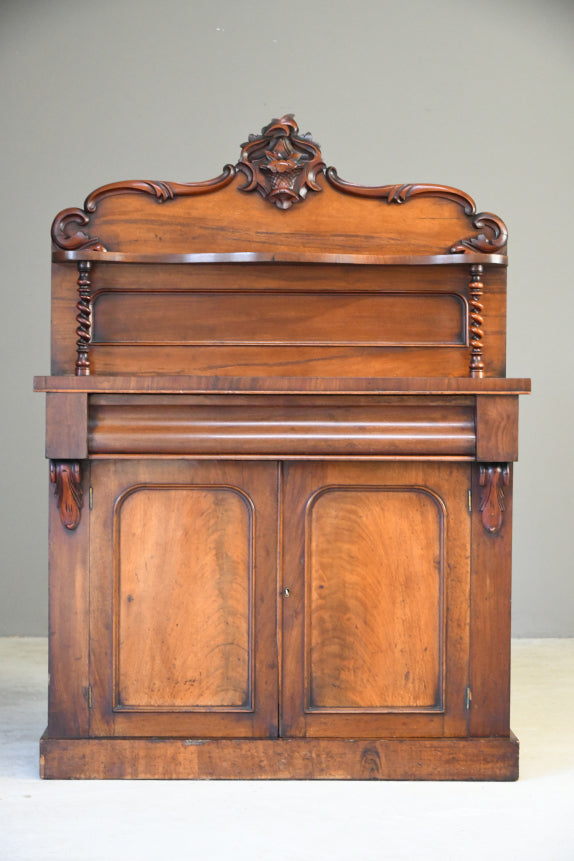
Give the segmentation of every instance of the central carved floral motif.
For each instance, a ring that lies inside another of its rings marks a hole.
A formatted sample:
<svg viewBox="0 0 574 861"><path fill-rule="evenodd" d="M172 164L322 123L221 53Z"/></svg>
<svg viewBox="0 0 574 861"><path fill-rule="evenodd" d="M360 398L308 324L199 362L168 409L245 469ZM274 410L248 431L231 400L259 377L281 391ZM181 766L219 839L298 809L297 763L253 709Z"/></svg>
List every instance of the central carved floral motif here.
<svg viewBox="0 0 574 861"><path fill-rule="evenodd" d="M318 144L312 141L311 134L300 135L292 115L286 115L280 119L276 119L262 129L262 135L250 135L248 142L242 145L241 159L236 167L247 177L247 182L242 188L243 192L257 190L261 196L279 208L284 210L304 200L309 190L322 191L316 178L325 166Z"/></svg>

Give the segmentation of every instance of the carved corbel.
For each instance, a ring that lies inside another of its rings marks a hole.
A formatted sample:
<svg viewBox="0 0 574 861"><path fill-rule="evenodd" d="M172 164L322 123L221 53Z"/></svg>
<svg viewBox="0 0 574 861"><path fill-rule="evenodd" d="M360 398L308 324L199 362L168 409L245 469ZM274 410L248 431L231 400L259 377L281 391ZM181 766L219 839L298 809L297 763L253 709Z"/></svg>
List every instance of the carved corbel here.
<svg viewBox="0 0 574 861"><path fill-rule="evenodd" d="M62 525L69 530L75 530L80 523L83 504L83 491L81 485L81 472L80 463L76 461L50 461L50 480L55 486L55 492Z"/></svg>
<svg viewBox="0 0 574 861"><path fill-rule="evenodd" d="M480 466L479 483L481 487L480 508L483 527L489 534L497 534L503 525L504 499L504 488L510 484L510 469L508 464L486 464Z"/></svg>

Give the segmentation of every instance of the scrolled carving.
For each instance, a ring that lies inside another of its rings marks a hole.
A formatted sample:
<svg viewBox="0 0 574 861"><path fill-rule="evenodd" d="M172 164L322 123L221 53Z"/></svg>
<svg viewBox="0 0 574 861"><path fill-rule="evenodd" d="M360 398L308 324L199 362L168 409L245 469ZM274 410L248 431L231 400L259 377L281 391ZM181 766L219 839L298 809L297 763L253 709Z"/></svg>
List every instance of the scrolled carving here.
<svg viewBox="0 0 574 861"><path fill-rule="evenodd" d="M59 213L53 221L51 232L52 241L59 247L65 250L77 250L81 249L97 251L107 251L105 247L98 238L92 237L81 228L88 226L90 221L89 215L80 208L69 208Z"/></svg>
<svg viewBox="0 0 574 861"><path fill-rule="evenodd" d="M502 219L492 213L485 212L483 213L478 213L473 220L472 225L475 229L486 229L487 233L481 233L476 236L472 236L462 240L450 248L450 253L460 253L477 252L490 254L501 252L507 244L508 236L508 231L506 226Z"/></svg>
<svg viewBox="0 0 574 861"><path fill-rule="evenodd" d="M510 469L508 464L489 464L480 466L479 483L481 487L480 508L483 527L489 534L495 534L499 532L503 523L504 501L504 488L510 484Z"/></svg>
<svg viewBox="0 0 574 861"><path fill-rule="evenodd" d="M340 178L335 168L331 166L325 169L325 175L329 183L339 191L359 196L385 200L390 204L402 204L417 196L433 196L451 200L461 206L466 215L473 216L472 227L478 230L482 228L485 232L461 240L449 248L449 253L465 253L476 252L490 254L501 252L507 244L508 231L502 219L492 213L485 212L477 214L475 202L467 193L452 187L422 183L388 185L375 187L356 185Z"/></svg>
<svg viewBox="0 0 574 861"><path fill-rule="evenodd" d="M301 135L292 114L287 114L263 127L261 135L250 135L248 141L242 145L241 158L236 167L246 176L247 182L239 189L246 192L257 190L262 197L280 209L285 210L290 208L293 204L302 202L310 190L318 192L322 190L316 179L325 166L322 157L319 145L313 141L310 133Z"/></svg>
<svg viewBox="0 0 574 861"><path fill-rule="evenodd" d="M80 523L83 504L83 493L81 485L81 469L78 461L50 461L50 480L55 486L55 492L62 525L69 530L75 530Z"/></svg>
<svg viewBox="0 0 574 861"><path fill-rule="evenodd" d="M467 215L473 215L475 211L475 202L467 193L455 188L441 185L421 183L401 184L378 186L363 186L354 184L340 178L335 168L331 166L326 169L325 174L330 184L339 191L357 196L374 198L385 200L390 204L402 204L407 202L410 198L418 196L434 196L449 199L461 206Z"/></svg>
<svg viewBox="0 0 574 861"><path fill-rule="evenodd" d="M95 212L98 203L104 198L128 193L135 193L146 194L153 197L160 204L178 197L194 196L217 191L230 183L236 174L235 167L227 163L219 176L209 180L195 183L170 183L162 181L135 180L112 183L95 190L85 199L84 210L90 213Z"/></svg>
<svg viewBox="0 0 574 861"><path fill-rule="evenodd" d="M222 174L213 179L196 183L169 183L161 181L136 180L112 183L96 189L86 198L83 209L75 208L66 209L57 215L52 225L51 233L54 244L65 250L83 250L104 251L108 250L99 238L90 236L83 228L89 226L91 214L95 212L99 203L107 197L128 193L137 193L151 195L159 204L180 197L199 195L216 191L228 185L236 175L236 168L229 164L224 167Z"/></svg>

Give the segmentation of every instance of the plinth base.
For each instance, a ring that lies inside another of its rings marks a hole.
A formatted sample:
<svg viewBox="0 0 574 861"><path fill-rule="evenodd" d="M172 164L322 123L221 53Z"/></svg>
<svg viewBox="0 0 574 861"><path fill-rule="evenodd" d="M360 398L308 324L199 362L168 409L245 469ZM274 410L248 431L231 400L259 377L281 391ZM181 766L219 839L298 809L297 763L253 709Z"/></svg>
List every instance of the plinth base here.
<svg viewBox="0 0 574 861"><path fill-rule="evenodd" d="M47 779L276 779L433 780L511 781L518 778L519 741L511 734L509 738L371 739L239 739L119 738L66 739L43 736L40 747L40 776Z"/></svg>

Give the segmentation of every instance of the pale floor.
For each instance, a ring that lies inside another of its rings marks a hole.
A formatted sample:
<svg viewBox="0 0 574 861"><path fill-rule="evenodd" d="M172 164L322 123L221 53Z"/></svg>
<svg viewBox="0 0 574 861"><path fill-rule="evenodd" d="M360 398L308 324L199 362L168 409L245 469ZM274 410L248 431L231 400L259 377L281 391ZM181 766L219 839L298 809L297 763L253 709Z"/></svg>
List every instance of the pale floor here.
<svg viewBox="0 0 574 861"><path fill-rule="evenodd" d="M520 640L513 643L512 727L521 742L521 779L516 783L284 782L40 781L38 775L38 739L46 724L47 640L35 638L0 639L0 858L4 861L55 859L62 861L177 861L181 859L241 859L279 861L376 861L380 859L473 859L525 861L559 861L574 859L574 640Z"/></svg>

